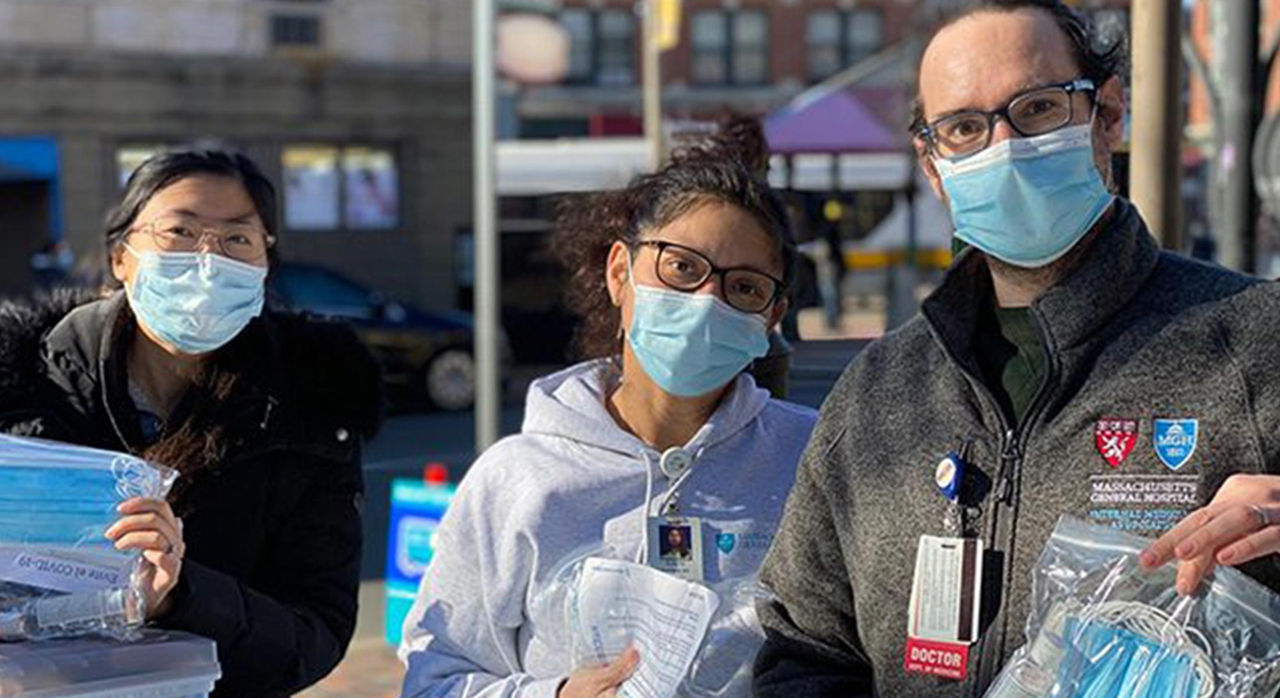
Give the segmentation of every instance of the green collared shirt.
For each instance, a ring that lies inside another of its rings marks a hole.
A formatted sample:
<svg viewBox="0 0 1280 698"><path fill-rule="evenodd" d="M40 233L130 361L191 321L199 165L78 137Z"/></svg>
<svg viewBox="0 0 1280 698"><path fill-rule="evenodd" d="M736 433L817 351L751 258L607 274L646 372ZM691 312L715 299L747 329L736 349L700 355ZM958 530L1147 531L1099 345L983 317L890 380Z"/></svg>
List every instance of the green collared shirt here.
<svg viewBox="0 0 1280 698"><path fill-rule="evenodd" d="M1005 413L1016 425L1021 422L1044 379L1046 371L1046 358L1041 337L1029 308L1002 308L992 306L980 321L974 345L984 380Z"/></svg>

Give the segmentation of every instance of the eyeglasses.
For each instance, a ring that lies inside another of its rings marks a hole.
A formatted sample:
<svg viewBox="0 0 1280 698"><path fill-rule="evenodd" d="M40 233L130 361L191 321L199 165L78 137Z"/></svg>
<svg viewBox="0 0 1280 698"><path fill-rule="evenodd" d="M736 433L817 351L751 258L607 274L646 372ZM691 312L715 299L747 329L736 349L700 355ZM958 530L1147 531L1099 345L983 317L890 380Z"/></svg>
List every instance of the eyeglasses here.
<svg viewBox="0 0 1280 698"><path fill-rule="evenodd" d="M782 281L762 272L744 267L725 269L715 266L706 256L695 250L673 243L663 241L645 240L636 245L654 247L657 251L655 258L655 274L663 284L676 290L690 292L699 288L710 278L716 275L720 277L723 298L731 307L746 313L760 313L767 309L780 294L784 287Z"/></svg>
<svg viewBox="0 0 1280 698"><path fill-rule="evenodd" d="M253 264L262 262L275 242L275 238L267 234L260 225L251 223L235 223L213 222L183 215L166 215L135 227L130 231L149 235L157 249L167 252L196 252L207 237L217 240L217 250L225 256L238 261Z"/></svg>
<svg viewBox="0 0 1280 698"><path fill-rule="evenodd" d="M1002 108L991 111L964 111L948 115L922 127L919 133L940 156L950 160L973 155L989 146L992 136L996 116L1003 118L1015 132L1024 137L1042 135L1066 126L1074 120L1074 92L1090 93L1096 90L1094 83L1087 79L1077 79L1072 81L1044 86L1024 92L1014 97Z"/></svg>

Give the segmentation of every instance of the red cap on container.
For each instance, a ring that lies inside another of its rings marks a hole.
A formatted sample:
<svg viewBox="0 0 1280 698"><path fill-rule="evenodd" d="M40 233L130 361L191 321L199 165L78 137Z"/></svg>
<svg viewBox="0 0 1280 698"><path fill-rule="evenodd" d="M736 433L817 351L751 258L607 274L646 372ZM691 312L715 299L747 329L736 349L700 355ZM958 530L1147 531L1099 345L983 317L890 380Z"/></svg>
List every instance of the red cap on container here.
<svg viewBox="0 0 1280 698"><path fill-rule="evenodd" d="M449 483L449 472L447 466L439 462L428 463L424 468L423 478L426 483L432 485L441 485Z"/></svg>

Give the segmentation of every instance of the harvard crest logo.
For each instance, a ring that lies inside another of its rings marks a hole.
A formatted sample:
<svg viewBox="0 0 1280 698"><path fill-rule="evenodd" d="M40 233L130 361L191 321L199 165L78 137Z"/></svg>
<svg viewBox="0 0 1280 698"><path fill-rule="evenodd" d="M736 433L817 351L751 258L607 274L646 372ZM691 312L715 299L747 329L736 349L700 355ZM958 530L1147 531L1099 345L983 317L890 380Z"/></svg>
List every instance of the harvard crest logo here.
<svg viewBox="0 0 1280 698"><path fill-rule="evenodd" d="M1154 447L1158 457L1166 466L1173 470L1178 470L1190 460L1196 449L1198 438L1198 419L1154 419Z"/></svg>
<svg viewBox="0 0 1280 698"><path fill-rule="evenodd" d="M1095 425L1095 440L1098 451L1111 467L1118 467L1132 452L1136 446L1138 433L1138 420L1122 419L1101 419Z"/></svg>

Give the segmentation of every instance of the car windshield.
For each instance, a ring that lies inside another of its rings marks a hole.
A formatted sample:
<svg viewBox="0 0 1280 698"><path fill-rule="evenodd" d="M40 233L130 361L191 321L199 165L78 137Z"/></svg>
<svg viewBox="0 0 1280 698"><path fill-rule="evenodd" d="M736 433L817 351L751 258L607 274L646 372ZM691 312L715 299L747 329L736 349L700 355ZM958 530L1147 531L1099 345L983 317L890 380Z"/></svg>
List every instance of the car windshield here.
<svg viewBox="0 0 1280 698"><path fill-rule="evenodd" d="M294 267L282 268L276 279L276 288L290 306L322 315L364 319L372 318L375 310L371 290L325 270Z"/></svg>

